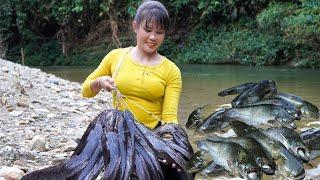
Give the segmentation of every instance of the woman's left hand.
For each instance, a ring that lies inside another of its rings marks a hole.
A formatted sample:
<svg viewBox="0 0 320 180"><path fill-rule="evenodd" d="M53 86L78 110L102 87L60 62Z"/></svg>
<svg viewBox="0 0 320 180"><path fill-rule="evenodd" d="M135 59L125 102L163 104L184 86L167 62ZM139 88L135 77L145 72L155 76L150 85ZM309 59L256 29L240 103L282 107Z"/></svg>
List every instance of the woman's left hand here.
<svg viewBox="0 0 320 180"><path fill-rule="evenodd" d="M171 166L173 169L177 169L178 173L179 171L180 173L181 169L176 167L178 166L174 163L173 162ZM167 165L167 161L165 160L161 160L160 158L160 162L161 162L166 165Z"/></svg>

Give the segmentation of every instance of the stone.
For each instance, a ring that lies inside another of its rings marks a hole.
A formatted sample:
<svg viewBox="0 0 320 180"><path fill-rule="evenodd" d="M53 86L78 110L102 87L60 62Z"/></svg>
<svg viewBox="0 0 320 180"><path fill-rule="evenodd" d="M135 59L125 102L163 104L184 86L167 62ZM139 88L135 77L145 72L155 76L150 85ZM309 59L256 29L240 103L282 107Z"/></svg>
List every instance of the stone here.
<svg viewBox="0 0 320 180"><path fill-rule="evenodd" d="M47 118L55 118L57 116L55 114L51 113L50 112L47 116Z"/></svg>
<svg viewBox="0 0 320 180"><path fill-rule="evenodd" d="M74 151L78 144L76 144L78 143L72 140L70 140L64 145L63 150L65 152Z"/></svg>
<svg viewBox="0 0 320 180"><path fill-rule="evenodd" d="M44 109L34 109L35 113L39 114L40 115L47 115L50 111L48 109L42 108Z"/></svg>
<svg viewBox="0 0 320 180"><path fill-rule="evenodd" d="M19 125L25 125L30 123L30 121L28 120L20 120L19 123Z"/></svg>
<svg viewBox="0 0 320 180"><path fill-rule="evenodd" d="M0 133L0 140L6 137L4 133Z"/></svg>
<svg viewBox="0 0 320 180"><path fill-rule="evenodd" d="M7 67L3 67L1 68L2 72L9 73L9 69Z"/></svg>
<svg viewBox="0 0 320 180"><path fill-rule="evenodd" d="M43 151L47 151L48 150L45 140L45 138L41 136L37 135L35 136L34 136L29 145L29 149L32 151L33 150Z"/></svg>
<svg viewBox="0 0 320 180"><path fill-rule="evenodd" d="M20 100L17 104L17 106L24 107L29 107L29 105L25 102L20 102Z"/></svg>
<svg viewBox="0 0 320 180"><path fill-rule="evenodd" d="M35 113L33 113L29 116L34 119L39 119L40 117L40 115Z"/></svg>
<svg viewBox="0 0 320 180"><path fill-rule="evenodd" d="M18 180L22 178L25 174L22 170L17 168L18 167L2 167L0 170L0 177L3 177L4 179L13 180Z"/></svg>
<svg viewBox="0 0 320 180"><path fill-rule="evenodd" d="M23 111L19 111L15 110L9 113L9 115L13 117L17 117L23 114Z"/></svg>
<svg viewBox="0 0 320 180"><path fill-rule="evenodd" d="M24 136L26 140L32 140L32 138L33 138L35 134L34 131L27 129L29 130L25 130L25 136Z"/></svg>
<svg viewBox="0 0 320 180"><path fill-rule="evenodd" d="M7 109L7 111L11 112L14 111L14 107L12 106L8 106Z"/></svg>

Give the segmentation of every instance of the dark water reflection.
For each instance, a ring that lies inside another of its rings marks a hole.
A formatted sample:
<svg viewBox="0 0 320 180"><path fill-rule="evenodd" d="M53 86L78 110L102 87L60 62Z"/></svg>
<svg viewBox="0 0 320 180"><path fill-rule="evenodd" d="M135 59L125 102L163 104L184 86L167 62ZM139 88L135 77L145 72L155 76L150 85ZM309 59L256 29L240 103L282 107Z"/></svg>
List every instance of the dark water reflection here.
<svg viewBox="0 0 320 180"><path fill-rule="evenodd" d="M221 97L217 96L218 92L241 83L250 82L256 82L263 79L271 79L277 82L278 91L290 93L297 95L314 104L318 107L320 107L320 70L308 69L299 69L287 67L255 67L245 66L223 65L183 65L179 66L182 73L183 85L179 109L180 124L185 127L186 120L190 113L192 111L199 106L207 104L221 105L230 103L234 96ZM95 67L45 67L43 70L69 80L79 82L83 82L85 78ZM200 135L197 135L190 131L187 131L191 142L201 137ZM306 120L299 123L299 128L304 127L311 123ZM316 121L312 126L320 126Z"/></svg>

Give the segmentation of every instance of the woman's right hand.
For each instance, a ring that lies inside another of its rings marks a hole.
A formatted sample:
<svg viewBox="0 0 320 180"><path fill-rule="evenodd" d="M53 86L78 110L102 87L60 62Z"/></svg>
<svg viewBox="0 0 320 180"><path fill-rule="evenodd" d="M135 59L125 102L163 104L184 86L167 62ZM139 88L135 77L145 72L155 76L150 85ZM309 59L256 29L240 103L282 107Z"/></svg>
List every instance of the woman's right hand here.
<svg viewBox="0 0 320 180"><path fill-rule="evenodd" d="M98 78L97 79L98 83L100 88L101 88L109 92L115 89L116 88L115 86L114 79L109 76L102 76Z"/></svg>

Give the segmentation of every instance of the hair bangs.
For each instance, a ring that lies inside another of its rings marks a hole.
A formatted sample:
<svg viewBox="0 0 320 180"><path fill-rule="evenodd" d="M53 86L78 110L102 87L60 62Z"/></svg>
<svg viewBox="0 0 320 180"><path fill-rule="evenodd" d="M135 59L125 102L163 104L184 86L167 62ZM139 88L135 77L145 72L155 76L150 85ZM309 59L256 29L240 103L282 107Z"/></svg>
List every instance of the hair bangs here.
<svg viewBox="0 0 320 180"><path fill-rule="evenodd" d="M167 30L169 22L167 14L166 14L162 12L157 10L157 9L153 9L151 10L145 14L145 17L143 18L145 21L145 26L148 27L151 22L156 24L156 27L159 29Z"/></svg>

